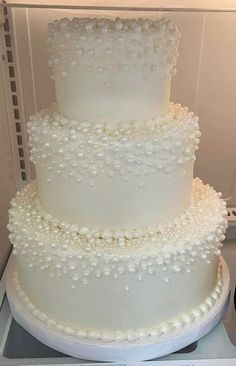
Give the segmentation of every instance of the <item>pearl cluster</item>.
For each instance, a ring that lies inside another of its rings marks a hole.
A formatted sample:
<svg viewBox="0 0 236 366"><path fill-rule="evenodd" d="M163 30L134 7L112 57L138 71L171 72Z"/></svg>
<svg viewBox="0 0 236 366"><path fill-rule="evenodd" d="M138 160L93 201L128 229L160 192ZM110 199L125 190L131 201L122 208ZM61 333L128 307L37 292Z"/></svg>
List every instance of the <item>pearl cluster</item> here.
<svg viewBox="0 0 236 366"><path fill-rule="evenodd" d="M124 182L128 182L133 175L140 177L139 188L143 187L141 180L143 175L154 174L158 172L164 172L168 177L175 168L195 159L195 152L198 148L200 134L198 121L198 117L179 105L171 103L169 113L164 114L158 118L147 121L139 121L123 122L115 126L107 122L96 124L85 122L80 122L68 119L58 113L54 108L42 111L31 117L28 126L30 154L30 159L36 164L47 167L48 174L47 181L57 179L55 172L63 175L65 179L73 179L79 183L84 182L92 187L96 181L96 176L103 175L110 177L117 175L121 176Z"/></svg>
<svg viewBox="0 0 236 366"><path fill-rule="evenodd" d="M179 217L162 225L158 225L154 228L135 228L129 231L121 230L117 232L111 232L107 230L101 231L61 222L57 219L41 211L35 204L37 193L35 181L29 184L22 190L18 192L16 198L12 200L12 207L9 213L10 220L8 228L11 232L10 239L14 247L14 254L22 256L30 268L36 267L49 273L49 277L62 276L69 276L72 288L79 285L86 285L92 277L109 276L117 281L120 276L129 273L135 275L140 282L146 276L153 275L160 269L167 273L191 273L191 268L194 262L199 259L211 264L212 255L220 255L221 242L224 238L224 231L227 225L225 203L211 187L203 185L199 179L194 179L192 194L189 208ZM166 283L170 282L168 275L164 278ZM128 287L123 290L129 291L133 290Z"/></svg>
<svg viewBox="0 0 236 366"><path fill-rule="evenodd" d="M58 71L62 77L66 77L73 69L102 74L109 72L129 72L136 69L145 75L149 72L154 73L162 69L171 74L175 74L175 67L178 54L178 45L180 35L176 26L169 20L162 18L157 20L143 19L124 19L116 18L115 20L102 18L73 18L72 20L65 18L49 23L47 42L50 55L49 65L54 71Z"/></svg>
<svg viewBox="0 0 236 366"><path fill-rule="evenodd" d="M32 303L31 299L27 295L21 287L18 277L18 273L15 271L13 275L13 280L14 286L19 298L27 310L31 312L32 316L57 331L67 335L75 337L79 339L101 340L107 342L133 342L139 339L143 339L149 337L155 337L162 338L166 335L173 334L173 336L181 329L185 328L198 321L211 310L218 301L222 292L223 283L222 268L220 263L219 265L216 286L210 295L197 307L188 313L182 314L174 318L152 327L148 328L143 328L135 330L131 330L123 331L119 330L115 331L90 329L78 328L80 327L75 328L55 321L56 320L50 318Z"/></svg>

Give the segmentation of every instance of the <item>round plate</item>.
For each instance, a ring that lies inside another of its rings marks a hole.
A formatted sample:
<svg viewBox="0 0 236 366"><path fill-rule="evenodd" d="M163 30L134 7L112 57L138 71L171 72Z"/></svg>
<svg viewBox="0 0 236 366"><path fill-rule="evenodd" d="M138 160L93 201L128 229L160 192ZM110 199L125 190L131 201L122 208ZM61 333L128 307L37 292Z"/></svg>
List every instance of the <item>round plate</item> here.
<svg viewBox="0 0 236 366"><path fill-rule="evenodd" d="M205 335L213 329L221 319L227 306L230 287L230 277L228 268L223 258L220 256L220 263L222 267L222 272L223 288L220 297L212 308L201 318L183 328L176 330L160 337L150 337L131 342L124 342L120 343L112 342L107 343L100 340L93 340L78 339L77 337L66 335L58 331L37 319L31 313L24 305L19 296L12 281L13 273L16 269L15 261L11 262L7 275L7 282L6 286L8 299L13 316L17 322L42 343L63 353L82 359L101 361L142 361L159 357L172 353L192 343Z"/></svg>

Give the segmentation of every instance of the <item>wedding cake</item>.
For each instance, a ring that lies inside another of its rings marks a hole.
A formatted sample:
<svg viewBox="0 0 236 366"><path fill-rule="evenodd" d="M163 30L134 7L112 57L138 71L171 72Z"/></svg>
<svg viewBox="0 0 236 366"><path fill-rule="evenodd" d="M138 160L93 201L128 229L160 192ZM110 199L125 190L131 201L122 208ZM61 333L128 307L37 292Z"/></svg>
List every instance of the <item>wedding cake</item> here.
<svg viewBox="0 0 236 366"><path fill-rule="evenodd" d="M170 102L171 79L175 72L180 34L176 26L165 18L154 20L146 19L64 18L49 24L47 41L50 57L49 61L55 86L57 104L31 117L28 126L30 155L36 169L36 180L25 186L11 202L9 229L17 265L13 275L13 283L24 307L41 323L59 333L83 340L123 345L172 334L179 329L186 328L206 315L215 305L221 295L223 285L220 261L220 249L227 223L225 203L210 185L204 185L199 178L193 179L193 168L200 137L198 118L186 108Z"/></svg>

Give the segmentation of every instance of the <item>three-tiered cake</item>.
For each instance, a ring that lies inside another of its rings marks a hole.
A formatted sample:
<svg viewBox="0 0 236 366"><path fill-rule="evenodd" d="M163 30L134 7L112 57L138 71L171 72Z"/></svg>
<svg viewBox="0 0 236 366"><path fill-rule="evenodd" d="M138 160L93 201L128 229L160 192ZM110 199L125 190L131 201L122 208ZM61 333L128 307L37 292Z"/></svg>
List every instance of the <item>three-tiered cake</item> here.
<svg viewBox="0 0 236 366"><path fill-rule="evenodd" d="M186 108L169 102L171 81L178 54L179 31L170 20L74 18L56 21L49 25L48 43L53 77L55 81L57 105L31 117L28 126L31 159L35 165L37 179L20 191L12 202L9 227L18 269L14 273L14 285L25 307L38 320L56 331L80 339L93 340L120 345L153 337L161 337L188 326L204 316L215 306L222 292L221 268L218 260L227 220L225 204L214 190L193 177L193 167L200 136L198 118Z"/></svg>

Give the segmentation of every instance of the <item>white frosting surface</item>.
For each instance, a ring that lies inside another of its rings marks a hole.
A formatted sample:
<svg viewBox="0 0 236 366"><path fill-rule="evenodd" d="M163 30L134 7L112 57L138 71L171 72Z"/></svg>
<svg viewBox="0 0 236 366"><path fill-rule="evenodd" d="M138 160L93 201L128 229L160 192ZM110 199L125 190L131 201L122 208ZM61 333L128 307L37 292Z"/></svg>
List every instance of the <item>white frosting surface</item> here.
<svg viewBox="0 0 236 366"><path fill-rule="evenodd" d="M156 20L144 19L118 19L75 18L71 20L64 18L49 25L48 40L50 56L49 64L52 68L55 81L57 101L60 113L73 119L89 121L93 123L107 120L111 123L141 119L150 119L168 111L169 104L171 75L175 73L174 67L176 63L179 33L175 25L170 21L164 18Z"/></svg>

